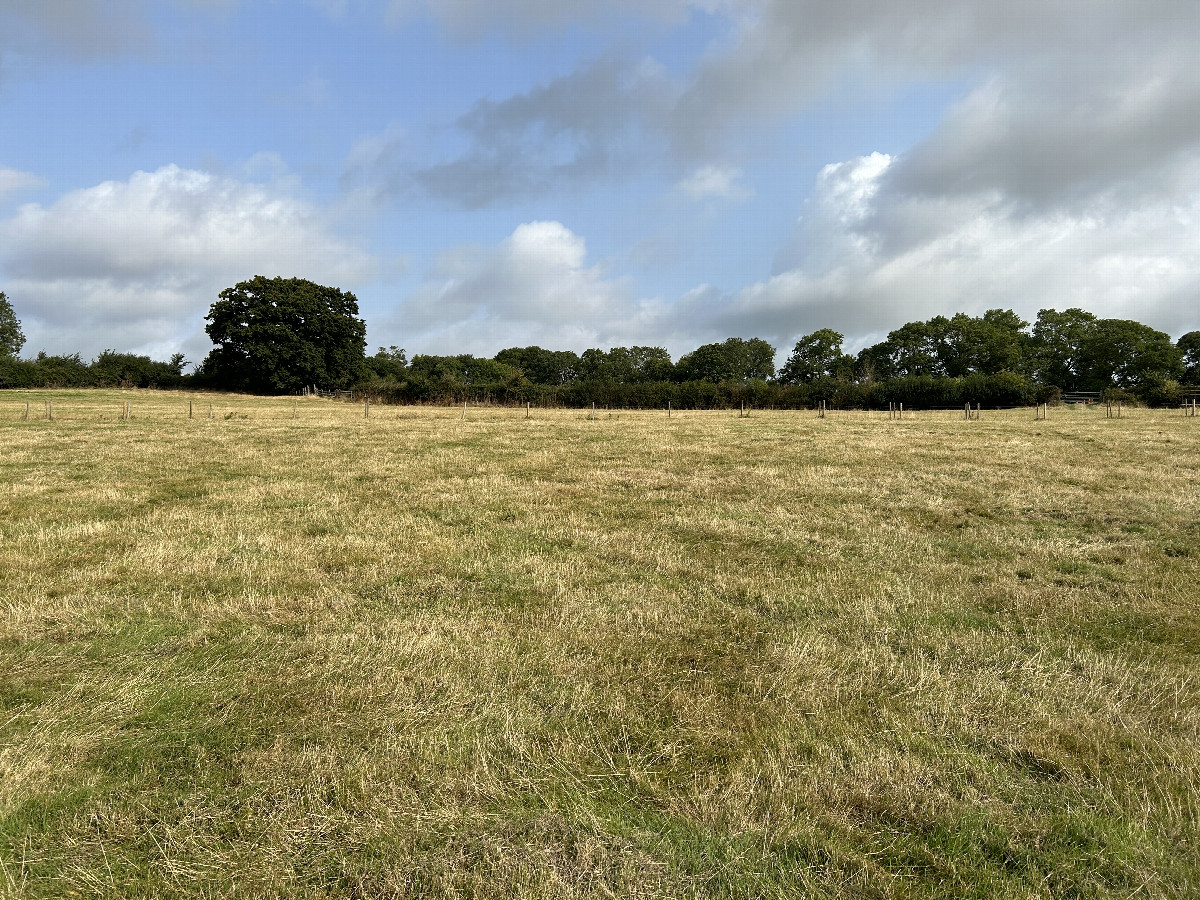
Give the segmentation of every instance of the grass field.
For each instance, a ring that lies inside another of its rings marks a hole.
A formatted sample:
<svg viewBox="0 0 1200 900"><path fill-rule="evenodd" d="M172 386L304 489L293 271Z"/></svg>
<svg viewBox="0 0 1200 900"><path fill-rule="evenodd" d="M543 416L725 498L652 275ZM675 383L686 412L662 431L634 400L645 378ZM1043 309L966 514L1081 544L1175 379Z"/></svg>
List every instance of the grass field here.
<svg viewBox="0 0 1200 900"><path fill-rule="evenodd" d="M699 413L546 411L373 407L314 400L282 399L100 391L0 393L0 894L15 897L1200 897L1200 421L1175 411L1054 409L1040 422L1030 412L922 413L900 422L876 413Z"/></svg>

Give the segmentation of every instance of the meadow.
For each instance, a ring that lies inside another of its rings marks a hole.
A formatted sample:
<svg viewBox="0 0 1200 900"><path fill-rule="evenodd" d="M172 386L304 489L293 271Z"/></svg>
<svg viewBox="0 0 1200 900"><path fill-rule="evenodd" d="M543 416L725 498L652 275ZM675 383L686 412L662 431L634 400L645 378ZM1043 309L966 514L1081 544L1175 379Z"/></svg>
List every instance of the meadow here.
<svg viewBox="0 0 1200 900"><path fill-rule="evenodd" d="M1172 410L1052 408L1043 422L1031 410L911 413L899 422L881 413L600 411L376 406L322 400L116 391L0 391L0 895L8 897L681 897L1076 898L1200 896L1200 421Z"/></svg>

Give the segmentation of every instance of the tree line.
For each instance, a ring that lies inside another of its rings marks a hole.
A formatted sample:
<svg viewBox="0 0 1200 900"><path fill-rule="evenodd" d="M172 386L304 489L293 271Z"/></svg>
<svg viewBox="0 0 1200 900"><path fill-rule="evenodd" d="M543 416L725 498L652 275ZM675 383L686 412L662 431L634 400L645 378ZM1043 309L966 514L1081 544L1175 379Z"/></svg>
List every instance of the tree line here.
<svg viewBox="0 0 1200 900"><path fill-rule="evenodd" d="M1041 310L1032 324L1011 310L993 309L977 317L962 314L907 323L854 355L844 352L844 335L827 328L799 337L782 367L776 369L777 348L763 339L734 337L701 346L675 360L663 347L639 346L590 349L582 353L531 346L506 348L493 356L408 354L396 345L366 356L366 329L353 294L304 280L257 277L221 292L205 320L214 349L192 374L182 372L188 362L179 353L166 362L110 350L87 363L77 355L18 358L24 339L10 303L0 292L0 387L79 386L197 387L271 394L294 393L309 387L354 389L391 403L466 401L571 406L601 405L628 408L761 406L878 408L899 402L911 407L1016 406L1055 401L1065 392L1086 392L1155 405L1175 405L1200 383L1200 330L1187 333L1178 340L1133 320L1100 318L1082 309Z"/></svg>

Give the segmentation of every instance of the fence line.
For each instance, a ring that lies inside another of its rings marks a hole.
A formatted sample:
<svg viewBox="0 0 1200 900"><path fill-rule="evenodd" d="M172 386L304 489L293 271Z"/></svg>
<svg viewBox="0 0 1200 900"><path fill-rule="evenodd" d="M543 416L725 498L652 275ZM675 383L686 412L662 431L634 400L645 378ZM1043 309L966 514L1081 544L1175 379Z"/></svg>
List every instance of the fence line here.
<svg viewBox="0 0 1200 900"><path fill-rule="evenodd" d="M175 403L154 397L131 401L122 398L106 404L74 403L43 397L43 410L39 411L24 397L12 403L12 418L24 421L116 420L120 421L244 419L252 417L262 420L340 420L346 417L335 406L307 405L301 408L294 397L254 398L249 403L234 401L217 415L217 408L204 398L181 398ZM984 418L982 404L966 404L962 407L907 408L897 403L883 409L832 408L825 402L806 409L734 406L731 412L739 418L785 419L789 416L875 420L881 415L896 420L945 420L1014 419L1033 411L1032 419L1039 421L1095 415L1115 419L1141 415L1149 410L1138 407L1125 409L1122 402L1091 404L1088 412L1073 412L1069 405L1054 410L1048 405L988 408ZM361 419L422 418L422 411L429 411L431 419L456 411L460 420L467 420L467 405L421 404L376 405L368 394L359 397L363 406ZM730 407L681 410L671 405L664 409L605 408L607 419L617 413L659 415L672 420L715 414L730 415ZM478 407L481 412L493 411L497 419L513 415L526 419L535 418L531 402L505 405L483 404ZM544 411L562 417L581 415L592 421L599 420L601 408L596 406L580 408L558 407ZM1200 402L1192 398L1173 408L1164 407L1157 411L1188 418L1200 418ZM328 392L341 394L340 400L351 392Z"/></svg>

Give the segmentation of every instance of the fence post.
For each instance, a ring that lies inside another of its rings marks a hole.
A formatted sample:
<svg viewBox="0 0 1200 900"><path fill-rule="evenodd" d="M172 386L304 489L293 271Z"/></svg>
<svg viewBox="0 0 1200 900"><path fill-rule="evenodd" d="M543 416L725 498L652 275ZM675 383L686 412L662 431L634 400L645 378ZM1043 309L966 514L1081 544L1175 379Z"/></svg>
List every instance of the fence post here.
<svg viewBox="0 0 1200 900"><path fill-rule="evenodd" d="M369 399L364 401L364 418L369 418Z"/></svg>
<svg viewBox="0 0 1200 900"><path fill-rule="evenodd" d="M52 401L47 401L48 415L49 420L53 421L54 417L53 412L53 405Z"/></svg>
<svg viewBox="0 0 1200 900"><path fill-rule="evenodd" d="M27 402L25 406L24 420L28 421L29 415L29 402Z"/></svg>
<svg viewBox="0 0 1200 900"><path fill-rule="evenodd" d="M208 409L208 418L211 420L213 417L213 408L211 403L210 402Z"/></svg>
<svg viewBox="0 0 1200 900"><path fill-rule="evenodd" d="M668 407L667 410L668 414L668 418L671 418L672 412L672 403L669 399L668 403Z"/></svg>

